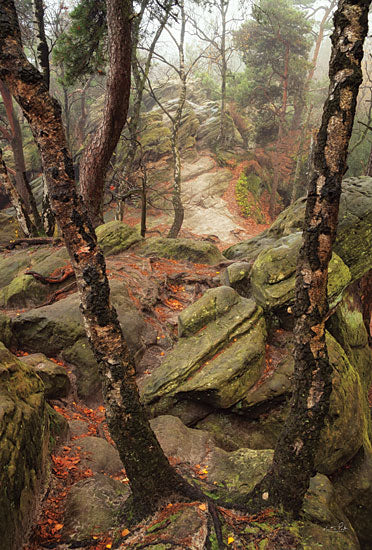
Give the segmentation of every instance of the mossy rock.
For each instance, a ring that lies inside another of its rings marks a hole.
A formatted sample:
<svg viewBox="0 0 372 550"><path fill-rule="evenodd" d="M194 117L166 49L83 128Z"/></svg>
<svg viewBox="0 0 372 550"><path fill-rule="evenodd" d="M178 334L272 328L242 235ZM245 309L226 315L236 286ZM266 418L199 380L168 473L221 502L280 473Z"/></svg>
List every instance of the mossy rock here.
<svg viewBox="0 0 372 550"><path fill-rule="evenodd" d="M13 345L15 341L15 339L12 332L11 325L11 319L5 315L1 313L0 314L0 340L7 348L11 348Z"/></svg>
<svg viewBox="0 0 372 550"><path fill-rule="evenodd" d="M342 183L342 192L340 200L340 207L336 240L333 251L340 257L350 270L352 280L356 280L372 268L372 257L370 253L370 244L372 237L372 178L368 177L345 178ZM257 237L230 247L222 254L229 259L240 259L244 258L255 259L261 251L273 246L278 239L302 230L303 226L306 200L302 197L280 214L270 228Z"/></svg>
<svg viewBox="0 0 372 550"><path fill-rule="evenodd" d="M177 401L196 401L216 407L228 408L244 396L247 391L257 380L262 372L265 349L266 327L261 308L257 307L254 301L242 298L232 289L225 287L219 287L208 292L197 302L181 315L182 336L165 360L144 383L142 389L144 402L152 408L153 414L161 414L169 410L169 406L173 407Z"/></svg>
<svg viewBox="0 0 372 550"><path fill-rule="evenodd" d="M49 440L48 418L45 405L43 384L40 378L28 367L21 362L0 343L0 459L2 466L0 476L0 546L3 549L17 550L22 547L23 538L31 523L36 509L35 505L45 473Z"/></svg>
<svg viewBox="0 0 372 550"><path fill-rule="evenodd" d="M26 263L21 262L23 268L20 273L16 276L14 270L19 262L19 251L14 255L12 263L10 257L6 262L12 264L5 268L5 272L13 275L7 284L0 291L0 307L9 308L22 308L42 304L52 291L49 285L45 285L41 284L31 276L24 274L25 268L30 269L44 276L49 276L55 269L65 267L70 261L67 251L64 247L57 250L44 247L29 255L22 251ZM58 290L67 283L54 284L53 292ZM12 271L7 270L12 269Z"/></svg>
<svg viewBox="0 0 372 550"><path fill-rule="evenodd" d="M184 260L196 263L215 265L223 259L217 247L210 242L202 241L197 241L190 239L176 239L157 237L153 237L145 240L142 244L136 246L135 251L139 254L145 256L155 256L178 260Z"/></svg>
<svg viewBox="0 0 372 550"><path fill-rule="evenodd" d="M370 414L366 394L359 374L349 360L344 350L331 334L327 333L326 339L330 362L333 369L332 383L333 387L331 396L330 407L321 436L319 447L316 458L316 470L329 476L335 472L352 458L363 445L368 445L370 429ZM256 438L260 433L263 442L268 441L274 446L284 420L288 413L288 406L280 407L278 416L274 408L265 416L264 420L254 423ZM258 384L258 389L250 392L234 407L235 412L251 416L253 408L257 403L261 404L266 394L262 395L261 386ZM282 365L287 366L286 378L290 382L294 364L288 348L286 352L287 362L283 356ZM276 374L275 372L263 383L270 387L270 380L275 380ZM282 395L288 392L289 388L287 382L283 387Z"/></svg>
<svg viewBox="0 0 372 550"><path fill-rule="evenodd" d="M96 228L96 233L99 245L105 255L113 255L125 250L142 239L137 228L133 228L122 222L117 220L113 220Z"/></svg>
<svg viewBox="0 0 372 550"><path fill-rule="evenodd" d="M277 240L274 246L261 252L252 266L251 276L252 294L258 304L266 310L274 310L286 308L293 304L295 296L295 276L298 253L302 242L301 233L295 233ZM328 296L331 308L335 306L342 298L342 293L351 281L351 275L349 269L334 252L331 259L329 267Z"/></svg>
<svg viewBox="0 0 372 550"><path fill-rule="evenodd" d="M71 364L76 366L75 370L77 391L80 398L86 400L93 396L101 395L101 381L98 369L98 365L87 338L83 337L78 339L73 345L62 350L62 356L64 360Z"/></svg>
<svg viewBox="0 0 372 550"><path fill-rule="evenodd" d="M52 399L58 399L66 397L71 389L71 385L65 368L48 359L44 354L40 353L23 356L20 360L32 368L37 375L41 378L44 384L44 388L45 398L49 400Z"/></svg>
<svg viewBox="0 0 372 550"><path fill-rule="evenodd" d="M67 421L63 415L59 413L52 407L47 403L46 406L47 414L49 419L50 439L49 443L50 451L53 451L57 444L62 442L66 439L69 432L69 425Z"/></svg>

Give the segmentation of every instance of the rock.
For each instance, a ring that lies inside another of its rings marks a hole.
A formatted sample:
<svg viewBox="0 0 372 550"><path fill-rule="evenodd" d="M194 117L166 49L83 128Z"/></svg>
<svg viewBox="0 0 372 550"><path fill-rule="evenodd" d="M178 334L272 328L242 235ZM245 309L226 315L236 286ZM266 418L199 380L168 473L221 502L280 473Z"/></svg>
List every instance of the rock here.
<svg viewBox="0 0 372 550"><path fill-rule="evenodd" d="M37 353L19 358L22 362L30 366L41 378L45 387L45 399L59 399L68 395L71 385L66 370L61 366L48 359L43 353Z"/></svg>
<svg viewBox="0 0 372 550"><path fill-rule="evenodd" d="M155 256L179 260L186 260L195 263L200 263L214 265L222 260L222 256L216 246L209 242L203 241L195 241L191 239L176 239L157 237L153 237L145 240L142 244L135 246L135 253L145 256Z"/></svg>
<svg viewBox="0 0 372 550"><path fill-rule="evenodd" d="M28 352L41 352L48 356L54 356L61 352L65 360L74 364L77 368L77 374L78 391L81 396L86 397L96 392L99 386L98 368L94 357L87 343L82 317L79 307L80 301L78 294L73 294L55 303L26 312L13 319L12 326L13 333L16 337L20 347ZM110 285L112 303L116 308L125 338L132 354L139 354L144 348L143 341L147 333L146 325L141 315L134 306L123 283L113 280Z"/></svg>
<svg viewBox="0 0 372 550"><path fill-rule="evenodd" d="M92 477L77 482L71 489L67 497L64 519L64 524L62 532L62 541L82 541L86 539L90 540L94 544L92 537L96 534L98 535L111 529L117 524L120 511L124 503L130 492L129 487L109 477L102 474L97 474Z"/></svg>
<svg viewBox="0 0 372 550"><path fill-rule="evenodd" d="M73 345L61 351L64 360L73 365L76 366L75 370L77 389L80 399L87 400L92 396L100 398L101 396L101 382L98 370L98 366L95 358L87 338L85 337L78 339Z"/></svg>
<svg viewBox="0 0 372 550"><path fill-rule="evenodd" d="M44 285L30 276L24 274L25 271L30 269L44 276L47 276L57 269L66 266L69 262L69 258L65 247L55 250L45 247L41 247L32 254L28 254L23 251L18 251L14 254L12 266L7 266L4 272L9 273L8 281L0 291L0 307L11 308L23 308L42 304L50 293L58 290L65 286L65 282L53 285L53 289L48 285ZM17 265L20 252L21 252L25 260L21 260L22 268L17 270L17 277L13 267ZM4 262L4 260L0 260L0 264ZM11 257L8 262L10 264Z"/></svg>
<svg viewBox="0 0 372 550"><path fill-rule="evenodd" d="M329 412L321 436L321 440L316 459L316 465L317 471L328 475L332 474L351 459L368 440L368 434L370 430L370 415L366 398L366 394L361 383L359 374L350 362L341 346L331 335L327 333L327 346L330 360L333 370L331 402ZM270 399L270 391L273 386L273 381L277 380L277 370L262 385L258 385L247 392L246 396L232 409L239 413L250 415L252 407ZM294 365L290 355L290 347L283 352L283 358L279 368L280 382L276 384L278 388L275 394L276 397L284 394L289 390L291 373ZM260 434L263 442L267 441L267 431L272 434L271 441L274 445L279 434L278 423L278 416L271 410L263 422L257 422L253 425ZM287 413L287 408L283 407L280 412L282 424ZM270 429L271 417L273 424Z"/></svg>
<svg viewBox="0 0 372 550"><path fill-rule="evenodd" d="M89 435L89 427L88 423L81 420L69 420L68 423L70 435L71 438L74 438L79 437L83 435Z"/></svg>
<svg viewBox="0 0 372 550"><path fill-rule="evenodd" d="M142 118L144 127L141 133L141 144L144 156L147 161L156 161L166 155L171 155L171 131L163 119L163 115L160 110L144 114Z"/></svg>
<svg viewBox="0 0 372 550"><path fill-rule="evenodd" d="M163 363L145 381L142 389L144 403L149 406L154 414L162 414L178 401L195 400L216 407L228 408L239 401L260 376L263 366L265 347L266 327L261 308L257 307L254 301L239 297L235 291L226 287L220 287L210 291L191 307L191 312L182 316L181 333L189 331L189 335L181 337ZM199 312L204 326L200 331Z"/></svg>
<svg viewBox="0 0 372 550"><path fill-rule="evenodd" d="M69 433L69 425L67 421L63 415L59 413L52 407L48 404L46 404L47 413L49 418L50 438L49 446L51 451L55 448L57 444L65 440Z"/></svg>
<svg viewBox="0 0 372 550"><path fill-rule="evenodd" d="M0 341L3 342L6 347L11 348L14 343L15 338L14 338L11 327L11 322L10 318L5 315L1 313L0 314Z"/></svg>
<svg viewBox="0 0 372 550"><path fill-rule="evenodd" d="M74 440L72 447L76 448L80 457L81 455L81 460L79 464L82 468L89 468L95 473L117 474L123 467L118 451L106 439L93 436L86 436Z"/></svg>
<svg viewBox="0 0 372 550"><path fill-rule="evenodd" d="M252 269L252 264L248 262L236 262L227 267L225 271L221 274L221 283L230 286L236 290L241 296L246 297L251 297L251 286L250 277Z"/></svg>
<svg viewBox="0 0 372 550"><path fill-rule="evenodd" d="M353 280L358 279L372 267L372 259L369 245L372 234L372 180L368 176L358 178L345 178L342 183L342 192L340 202L340 209L336 241L334 251L343 261L349 269ZM305 206L305 198L301 198L280 214L271 227L260 235L243 243L239 243L227 249L223 254L230 259L240 259L244 258L255 259L261 251L273 245L277 239L284 237L301 230L303 225Z"/></svg>
<svg viewBox="0 0 372 550"><path fill-rule="evenodd" d="M125 250L142 239L138 231L138 229L131 227L124 223L116 220L114 220L100 226L95 229L99 244L102 250L105 255L111 255L116 254Z"/></svg>
<svg viewBox="0 0 372 550"><path fill-rule="evenodd" d="M35 511L35 505L44 478L49 444L49 435L48 420L44 397L43 385L39 377L27 366L20 361L0 343L0 461L2 465L0 477L0 547L4 549L17 550L22 547L22 541L32 522Z"/></svg>
<svg viewBox="0 0 372 550"><path fill-rule="evenodd" d="M353 526L360 542L361 548L368 550L372 550L371 524L372 510L372 452L370 447L366 447L361 449L348 466L337 472L333 479L334 486L337 499L341 507Z"/></svg>
<svg viewBox="0 0 372 550"><path fill-rule="evenodd" d="M177 459L179 463L195 465L196 461L199 473L206 477L208 482L199 480L201 486L215 496L229 498L233 507L234 496L243 496L249 493L266 473L272 461L273 451L242 449L229 453L215 447L208 434L202 431L186 428L179 419L171 416L163 416L152 420L151 424L166 455ZM304 514L301 521L292 521L278 525L271 522L266 525L261 522L256 526L253 519L245 526L244 533L262 533L258 540L272 537L280 529L283 536L292 534L303 544L303 548L312 550L318 547L343 550L352 549L357 550L359 546L353 528L337 502L332 484L325 476L319 474L311 479L310 487L305 497ZM262 548L286 548L284 538L281 546L262 546ZM254 544L249 547L245 541L244 548L257 548ZM126 544L130 546L131 539L126 539ZM238 541L239 533L235 534ZM226 530L222 529L225 537Z"/></svg>
<svg viewBox="0 0 372 550"><path fill-rule="evenodd" d="M252 267L251 276L252 294L257 303L265 309L272 311L285 308L293 304L295 295L295 273L298 253L302 242L301 233L294 233L277 241L272 247L265 250L259 254ZM341 300L343 291L351 281L351 275L349 269L334 252L329 267L328 295L331 308Z"/></svg>

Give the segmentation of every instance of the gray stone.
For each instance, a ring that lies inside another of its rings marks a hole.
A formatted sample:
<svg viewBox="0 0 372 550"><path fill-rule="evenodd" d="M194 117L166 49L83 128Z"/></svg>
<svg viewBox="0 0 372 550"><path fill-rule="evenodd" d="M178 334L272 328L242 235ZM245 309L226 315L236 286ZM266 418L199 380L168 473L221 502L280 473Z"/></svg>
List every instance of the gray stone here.
<svg viewBox="0 0 372 550"><path fill-rule="evenodd" d="M45 395L46 399L59 399L68 395L71 385L66 370L61 366L48 359L43 353L37 353L26 356L20 358L22 362L23 362L30 366L41 378L45 387Z"/></svg>

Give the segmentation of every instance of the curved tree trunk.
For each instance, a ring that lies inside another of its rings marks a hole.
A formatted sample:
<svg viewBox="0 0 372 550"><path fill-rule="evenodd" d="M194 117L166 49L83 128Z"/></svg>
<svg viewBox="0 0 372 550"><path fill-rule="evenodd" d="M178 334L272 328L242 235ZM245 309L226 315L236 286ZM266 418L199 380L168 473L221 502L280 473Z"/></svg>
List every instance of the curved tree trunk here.
<svg viewBox="0 0 372 550"><path fill-rule="evenodd" d="M313 170L309 185L302 246L298 261L296 281L296 298L294 312L296 320L295 331L295 363L294 386L290 412L276 447L271 469L249 498L247 502L255 507L281 506L295 515L299 514L311 477L315 473L314 458L330 402L332 369L329 362L325 338L325 320L328 310L327 289L328 267L336 232L342 178L346 170L347 149L352 130L358 90L362 80L361 62L363 55L363 44L368 28L368 13L371 0L340 0L334 19L335 28L332 37L333 45L330 64L330 83L329 94L324 106L323 116L315 147Z"/></svg>
<svg viewBox="0 0 372 550"><path fill-rule="evenodd" d="M105 179L110 159L116 147L126 120L129 102L131 63L131 26L132 8L130 0L109 0L107 4L107 19L110 63L106 86L106 96L102 123L95 133L84 151L80 166L80 187L91 221L95 227L103 222L103 203Z"/></svg>
<svg viewBox="0 0 372 550"><path fill-rule="evenodd" d="M169 464L150 426L140 401L134 375L134 370L115 310L110 303L110 291L105 269L105 260L97 244L95 233L87 215L84 205L76 192L73 165L67 146L63 128L60 104L48 94L42 75L29 63L22 50L19 27L13 0L2 0L0 8L0 78L4 79L16 100L20 105L29 123L40 150L52 205L75 271L86 331L99 366L108 423L111 435L115 442L129 478L135 503L135 516L143 517L152 512L160 503L173 499L195 498L198 493L182 479ZM108 0L108 4L123 5L122 17L127 19L129 7L118 0ZM118 18L118 13L109 6L108 13ZM127 48L131 46L127 35Z"/></svg>
<svg viewBox="0 0 372 550"><path fill-rule="evenodd" d="M23 232L25 237L30 237L36 233L37 235L36 229L33 225L28 215L27 210L25 206L22 198L18 192L17 188L13 185L9 177L6 166L2 156L2 151L0 148L0 182L4 187L15 210L17 219L20 227Z"/></svg>

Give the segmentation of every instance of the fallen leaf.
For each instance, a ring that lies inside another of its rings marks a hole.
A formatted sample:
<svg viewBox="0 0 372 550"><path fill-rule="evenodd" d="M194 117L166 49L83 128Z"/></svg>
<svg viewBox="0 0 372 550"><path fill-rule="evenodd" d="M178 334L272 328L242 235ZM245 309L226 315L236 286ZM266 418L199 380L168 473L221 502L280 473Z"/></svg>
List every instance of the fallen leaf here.
<svg viewBox="0 0 372 550"><path fill-rule="evenodd" d="M121 533L122 537L124 537L128 535L130 531L128 529L124 529Z"/></svg>
<svg viewBox="0 0 372 550"><path fill-rule="evenodd" d="M203 503L199 505L199 509L205 511L206 509L206 505L207 504Z"/></svg>
<svg viewBox="0 0 372 550"><path fill-rule="evenodd" d="M229 538L228 536L228 542L227 540L228 544L232 544L234 542L234 538L230 536Z"/></svg>

